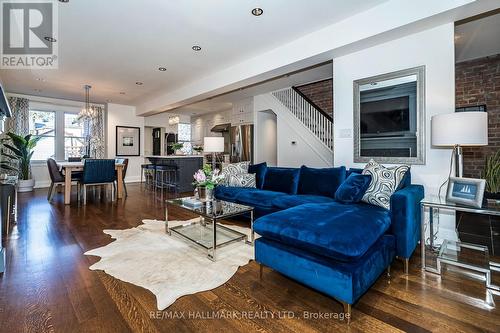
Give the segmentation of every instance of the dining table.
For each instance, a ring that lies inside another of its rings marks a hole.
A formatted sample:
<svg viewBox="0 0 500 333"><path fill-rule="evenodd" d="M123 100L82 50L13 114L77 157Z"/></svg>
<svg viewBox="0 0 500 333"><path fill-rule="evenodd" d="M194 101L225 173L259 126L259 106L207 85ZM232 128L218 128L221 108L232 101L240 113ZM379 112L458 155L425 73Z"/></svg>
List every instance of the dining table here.
<svg viewBox="0 0 500 333"><path fill-rule="evenodd" d="M71 190L72 176L72 172L83 171L84 165L84 161L78 162L73 162L61 161L56 163L60 171L64 173L65 179L64 202L68 206L71 202ZM126 164L119 163L115 163L115 169L117 172L117 198L120 199L123 197L123 169Z"/></svg>

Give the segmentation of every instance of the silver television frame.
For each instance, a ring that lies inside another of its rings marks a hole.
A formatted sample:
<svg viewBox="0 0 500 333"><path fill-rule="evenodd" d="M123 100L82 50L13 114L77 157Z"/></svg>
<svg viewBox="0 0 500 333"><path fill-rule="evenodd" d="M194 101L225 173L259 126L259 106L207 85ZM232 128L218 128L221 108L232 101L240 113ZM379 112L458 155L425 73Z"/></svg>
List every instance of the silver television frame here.
<svg viewBox="0 0 500 333"><path fill-rule="evenodd" d="M356 80L353 83L354 122L353 127L354 131L354 135L353 139L354 143L354 162L362 163L366 163L373 159L380 163L408 164L409 165L421 165L425 164L425 78L425 65L416 67ZM417 104L416 125L417 151L416 157L391 157L369 156L361 156L360 110L360 86L412 75L416 75L417 79L417 96L416 100Z"/></svg>

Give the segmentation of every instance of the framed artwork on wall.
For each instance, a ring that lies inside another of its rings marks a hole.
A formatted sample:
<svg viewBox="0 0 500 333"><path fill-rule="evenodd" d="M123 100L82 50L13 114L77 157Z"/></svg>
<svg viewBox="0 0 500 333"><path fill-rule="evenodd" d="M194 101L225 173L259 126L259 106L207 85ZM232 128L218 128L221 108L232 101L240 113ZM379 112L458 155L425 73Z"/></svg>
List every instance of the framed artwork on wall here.
<svg viewBox="0 0 500 333"><path fill-rule="evenodd" d="M140 128L138 127L120 126L116 126L116 156L140 156Z"/></svg>

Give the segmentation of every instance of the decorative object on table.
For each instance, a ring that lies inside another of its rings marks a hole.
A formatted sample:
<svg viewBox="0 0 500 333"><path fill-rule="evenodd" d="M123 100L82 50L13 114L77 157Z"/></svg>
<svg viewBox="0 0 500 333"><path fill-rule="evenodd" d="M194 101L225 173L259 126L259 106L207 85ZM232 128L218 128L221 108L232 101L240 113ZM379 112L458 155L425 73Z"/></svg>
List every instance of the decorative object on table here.
<svg viewBox="0 0 500 333"><path fill-rule="evenodd" d="M483 179L466 178L450 177L448 183L447 195L446 197L447 201L464 205L478 208L482 207L482 204L486 181Z"/></svg>
<svg viewBox="0 0 500 333"><path fill-rule="evenodd" d="M488 199L496 200L500 200L500 150L498 150L491 155L486 157L486 160L482 176L486 181L486 187L484 196Z"/></svg>
<svg viewBox="0 0 500 333"><path fill-rule="evenodd" d="M203 146L199 145L194 145L196 146L192 146L194 147L192 148L195 153L199 155L200 154L203 152Z"/></svg>
<svg viewBox="0 0 500 333"><path fill-rule="evenodd" d="M211 166L207 164L205 164L202 169L198 170L193 176L194 180L193 184L198 188L198 194L201 199L212 200L213 198L213 191L214 187L223 181L224 177L217 168L213 170Z"/></svg>
<svg viewBox="0 0 500 333"><path fill-rule="evenodd" d="M488 145L488 116L486 112L455 112L455 113L435 115L431 118L432 136L432 145L439 147L453 147L452 160L454 164L454 173L451 169L449 174L458 177L463 177L463 166L462 147L467 146L483 146Z"/></svg>
<svg viewBox="0 0 500 333"><path fill-rule="evenodd" d="M390 199L392 195L398 188L404 177L410 169L410 166L406 165L395 166L389 168L379 164L372 159L365 167L362 172L363 175L371 175L371 181L369 186L362 198L362 201L367 203L385 208L390 210Z"/></svg>
<svg viewBox="0 0 500 333"><path fill-rule="evenodd" d="M116 126L116 156L140 156L140 128L138 127L120 126Z"/></svg>
<svg viewBox="0 0 500 333"><path fill-rule="evenodd" d="M22 136L10 132L6 134L11 140L2 140L2 146L11 152L7 153L2 150L2 156L7 157L11 161L0 162L0 167L3 169L17 172L19 177L18 192L28 192L32 191L36 181L32 178L31 169L31 159L34 152L33 150L41 137L34 137L30 134Z"/></svg>
<svg viewBox="0 0 500 333"><path fill-rule="evenodd" d="M216 169L216 153L220 153L224 152L224 137L204 137L204 151L207 153L211 153L212 155L212 169Z"/></svg>
<svg viewBox="0 0 500 333"><path fill-rule="evenodd" d="M174 143L173 142L170 146L174 152L175 155L183 155L182 148L184 147L184 143L178 142Z"/></svg>
<svg viewBox="0 0 500 333"><path fill-rule="evenodd" d="M217 288L226 282L235 274L239 267L246 265L253 257L253 247L246 245L225 247L218 255L217 261L210 261L206 256L200 255L200 251L189 243L180 238L168 236L165 232L165 221L149 220L142 220L143 224L133 228L122 230L103 230L105 234L110 235L114 241L105 246L88 251L85 255L99 256L101 259L90 267L91 270L101 270L118 279L147 289L155 295L158 310L162 310L168 307L180 297ZM250 237L251 229L231 225L231 228ZM189 221L169 221L169 226L173 227L191 222L200 221L199 218Z"/></svg>

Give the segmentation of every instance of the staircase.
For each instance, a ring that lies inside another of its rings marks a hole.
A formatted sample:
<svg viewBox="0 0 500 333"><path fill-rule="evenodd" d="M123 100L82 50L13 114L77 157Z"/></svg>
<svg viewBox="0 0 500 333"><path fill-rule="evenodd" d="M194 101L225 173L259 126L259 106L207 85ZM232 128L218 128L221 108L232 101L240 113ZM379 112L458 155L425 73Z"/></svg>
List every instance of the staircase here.
<svg viewBox="0 0 500 333"><path fill-rule="evenodd" d="M293 87L292 87L270 93L285 107L316 137L331 151L333 152L333 121L332 117L320 109L307 99Z"/></svg>

